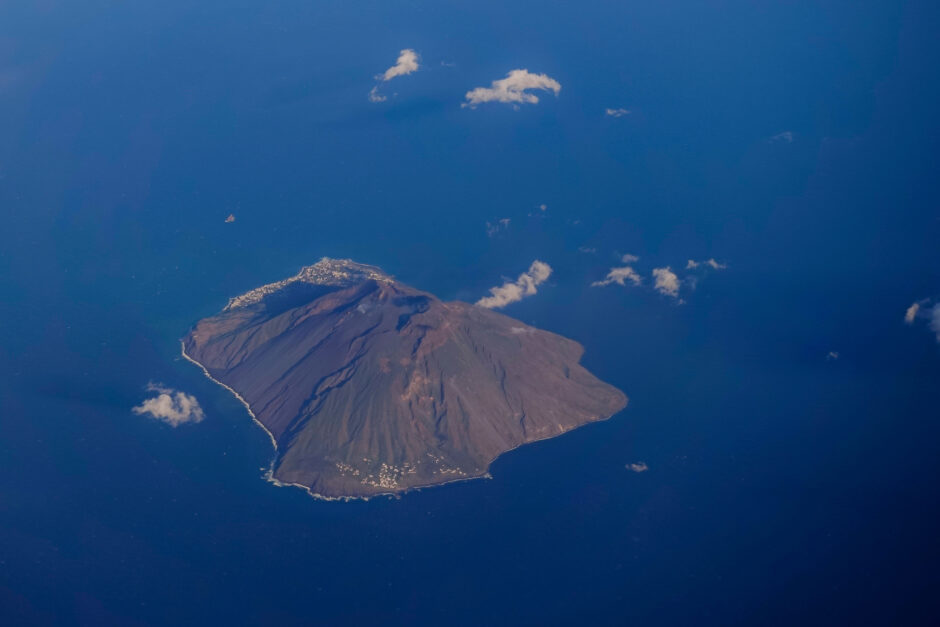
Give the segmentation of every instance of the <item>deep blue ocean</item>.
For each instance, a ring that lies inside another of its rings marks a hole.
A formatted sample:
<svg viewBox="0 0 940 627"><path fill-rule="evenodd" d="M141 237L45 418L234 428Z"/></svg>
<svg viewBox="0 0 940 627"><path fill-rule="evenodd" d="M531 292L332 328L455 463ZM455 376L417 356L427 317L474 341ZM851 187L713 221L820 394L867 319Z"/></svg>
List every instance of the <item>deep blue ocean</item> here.
<svg viewBox="0 0 940 627"><path fill-rule="evenodd" d="M940 297L940 85L938 79L940 5L932 2L548 2L308 1L87 2L2 0L0 15L0 625L418 625L927 625L939 621L940 345L923 320L906 327L903 312L915 300ZM179 356L179 340L196 320L219 311L231 296L292 274L325 255L369 263L442 298L474 301L539 258L555 270L537 294L505 309L508 315L583 343L587 369L627 392L631 405L613 419L508 453L491 467L493 477L366 502L327 503L263 481L271 444L234 398ZM650 283L649 269L713 257L728 266L683 289L684 305L645 287L590 287L629 252ZM460 107L464 94L517 68L547 73L563 85L536 105ZM132 413L152 381L196 395L207 418L175 429ZM423 67L384 86L387 102L370 103L368 92L404 47L417 50ZM510 226L489 237L485 224L505 218Z"/></svg>

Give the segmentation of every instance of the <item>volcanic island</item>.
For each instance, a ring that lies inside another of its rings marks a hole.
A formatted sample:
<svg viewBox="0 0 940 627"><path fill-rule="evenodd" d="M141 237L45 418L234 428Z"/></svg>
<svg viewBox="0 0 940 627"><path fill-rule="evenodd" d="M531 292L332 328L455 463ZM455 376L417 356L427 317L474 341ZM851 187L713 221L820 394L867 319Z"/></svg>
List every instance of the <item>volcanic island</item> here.
<svg viewBox="0 0 940 627"><path fill-rule="evenodd" d="M528 325L488 309L458 301L447 302L396 281L377 267L325 258L290 278L260 287L232 299L220 314L199 321L182 340L183 356L200 366L207 376L236 395L271 438L276 452L267 476L277 484L303 487L313 496L329 499L369 498L488 475L489 465L500 455L524 444L554 437L585 424L609 418L626 406L627 396L578 365L584 348L572 340Z"/></svg>

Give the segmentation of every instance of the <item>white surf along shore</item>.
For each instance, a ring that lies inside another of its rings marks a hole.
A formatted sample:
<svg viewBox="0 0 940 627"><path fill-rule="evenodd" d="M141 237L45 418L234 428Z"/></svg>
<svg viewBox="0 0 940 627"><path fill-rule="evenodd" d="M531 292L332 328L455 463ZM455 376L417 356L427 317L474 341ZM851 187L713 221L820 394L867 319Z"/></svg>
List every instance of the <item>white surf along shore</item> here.
<svg viewBox="0 0 940 627"><path fill-rule="evenodd" d="M275 478L273 474L278 454L278 447L276 439L268 428L258 420L247 401L237 392L229 386L211 376L206 367L188 355L185 350L185 343L181 340L181 353L183 358L199 367L208 379L230 392L246 409L252 419L268 436L274 449L274 455L263 475L265 480L278 487L294 487L302 489L312 497L320 500L335 501L366 500L370 497L330 497L313 492L309 487L298 483L283 482Z"/></svg>
<svg viewBox="0 0 940 627"><path fill-rule="evenodd" d="M278 447L277 442L270 430L258 420L247 401L234 389L211 376L205 366L188 355L185 350L185 343L181 340L181 354L188 361L199 367L207 378L230 392L246 409L254 422L268 435L274 449L274 455L263 475L265 480L278 487L293 487L302 489L310 496L318 500L331 501L368 501L376 497L385 497L400 498L404 493L422 490L428 488L469 481L476 479L489 479L493 478L488 470L481 474L456 478L448 481L421 486L414 486L402 492L377 493L369 496L327 496L312 491L310 487L299 483L284 482L275 478L273 474L278 455ZM537 440L522 443L504 452L491 460L487 467L497 458L522 446L539 441L552 438L574 429L575 427L559 433L551 434ZM604 422L613 416L598 419L593 422Z"/></svg>

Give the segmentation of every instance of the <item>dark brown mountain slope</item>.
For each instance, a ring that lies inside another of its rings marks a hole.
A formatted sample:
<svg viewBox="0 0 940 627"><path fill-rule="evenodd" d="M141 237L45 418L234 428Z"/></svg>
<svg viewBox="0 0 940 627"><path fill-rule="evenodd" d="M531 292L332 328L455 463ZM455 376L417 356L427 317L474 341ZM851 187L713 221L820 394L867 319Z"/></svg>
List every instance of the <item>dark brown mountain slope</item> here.
<svg viewBox="0 0 940 627"><path fill-rule="evenodd" d="M569 339L530 327L493 311L460 302L444 303L431 295L396 282L375 267L325 259L290 279L259 288L231 301L222 314L200 321L183 341L185 354L203 366L212 378L240 394L272 436L279 450L271 471L275 480L305 486L315 495L327 497L367 497L484 475L495 457L522 444L555 436L584 424L609 417L626 406L626 396L593 376L578 364L583 348Z"/></svg>

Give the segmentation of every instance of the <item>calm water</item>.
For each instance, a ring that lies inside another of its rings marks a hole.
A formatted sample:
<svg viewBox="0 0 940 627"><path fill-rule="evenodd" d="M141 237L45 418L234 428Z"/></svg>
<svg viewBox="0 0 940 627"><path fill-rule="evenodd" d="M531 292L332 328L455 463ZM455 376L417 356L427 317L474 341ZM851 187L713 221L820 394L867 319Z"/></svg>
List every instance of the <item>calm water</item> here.
<svg viewBox="0 0 940 627"><path fill-rule="evenodd" d="M0 4L0 468L0 622L7 624L795 624L929 624L936 615L940 348L924 324L906 328L900 318L911 301L940 295L940 226L934 165L938 147L936 7L924 1L762 5L727 3L458 3L49 2ZM556 269L549 284L505 313L584 343L587 368L626 391L632 404L615 419L515 451L493 464L493 478L362 503L323 503L260 479L272 453L268 439L233 398L178 356L178 340L195 320L218 311L230 296L290 274L326 254L371 263L443 298L473 300L538 257ZM617 253L638 254L638 270L716 256L730 268L707 275L681 306L648 290L588 287L617 262ZM462 93L518 67L551 74L564 88L535 107L460 109ZM152 380L195 394L208 418L175 430L132 414ZM388 84L386 104L367 101L373 80L405 46L419 50L425 68ZM488 238L484 222L510 217L506 231ZM604 117L607 106L634 111L621 119ZM639 460L650 466L642 475L624 469Z"/></svg>

